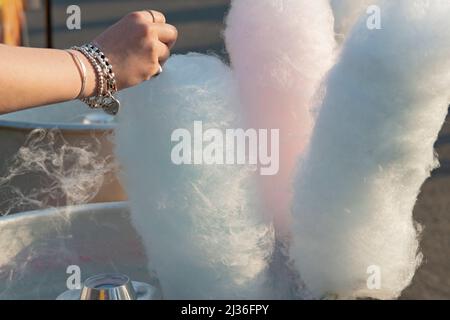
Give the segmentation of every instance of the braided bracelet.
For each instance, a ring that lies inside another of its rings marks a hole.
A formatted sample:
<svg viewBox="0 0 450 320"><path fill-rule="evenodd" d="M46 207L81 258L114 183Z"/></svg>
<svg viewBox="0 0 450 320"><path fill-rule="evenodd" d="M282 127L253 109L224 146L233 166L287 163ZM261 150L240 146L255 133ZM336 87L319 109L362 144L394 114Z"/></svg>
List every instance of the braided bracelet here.
<svg viewBox="0 0 450 320"><path fill-rule="evenodd" d="M113 72L111 64L110 64L108 59L102 51L98 47L93 44L88 44L87 46L86 44L86 49L93 55L102 67L104 72L105 76L107 79L108 90L113 94L117 93L117 88L115 76L114 72Z"/></svg>

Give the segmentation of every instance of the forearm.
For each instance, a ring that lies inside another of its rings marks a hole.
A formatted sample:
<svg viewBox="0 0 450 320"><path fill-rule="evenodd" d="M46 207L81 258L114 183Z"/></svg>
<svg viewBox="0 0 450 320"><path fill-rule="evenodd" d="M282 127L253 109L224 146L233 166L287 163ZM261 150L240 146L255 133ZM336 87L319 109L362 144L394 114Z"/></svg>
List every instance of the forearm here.
<svg viewBox="0 0 450 320"><path fill-rule="evenodd" d="M81 77L77 66L69 53L63 50L14 47L0 45L0 114L16 111L32 107L71 100L75 98L79 95L81 87ZM88 96L94 94L96 84L95 73L87 59L81 53L76 53L87 68L87 76L86 87L84 91L84 96Z"/></svg>
<svg viewBox="0 0 450 320"><path fill-rule="evenodd" d="M65 50L12 47L0 44L0 114L17 111L28 108L72 100L79 96L83 81L77 61ZM131 13L109 28L94 40L100 47L108 59L114 71L114 78L119 90L137 85L159 73L163 64L170 57L170 50L177 38L177 31L175 27L167 24L164 16L161 12L145 10ZM85 88L81 97L89 97L97 94L97 84L96 73L91 63L82 52L72 51L86 66L86 79Z"/></svg>

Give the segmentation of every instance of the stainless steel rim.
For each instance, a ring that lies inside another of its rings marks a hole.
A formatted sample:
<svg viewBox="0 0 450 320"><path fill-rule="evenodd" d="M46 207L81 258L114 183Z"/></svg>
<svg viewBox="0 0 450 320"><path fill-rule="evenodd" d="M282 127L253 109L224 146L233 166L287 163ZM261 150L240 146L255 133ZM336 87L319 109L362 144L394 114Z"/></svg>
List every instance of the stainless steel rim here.
<svg viewBox="0 0 450 320"><path fill-rule="evenodd" d="M99 131L114 130L116 126L115 124L86 124L64 123L43 123L35 122L37 123L29 122L12 121L6 120L0 120L0 127L8 128L13 129L19 129L30 130L39 128L46 129L57 129L71 131L84 131L88 130L95 131Z"/></svg>
<svg viewBox="0 0 450 320"><path fill-rule="evenodd" d="M122 201L120 202L112 202L98 203L78 205L62 207L58 207L38 210L28 211L6 216L0 217L0 225L8 222L12 220L16 221L21 220L33 219L40 217L54 217L55 214L59 213L63 210L70 212L84 213L88 214L93 211L100 209L114 209L125 210L129 209L128 201Z"/></svg>
<svg viewBox="0 0 450 320"><path fill-rule="evenodd" d="M80 296L81 300L136 300L137 296L130 279L128 276L121 274L100 274L88 278L85 282Z"/></svg>

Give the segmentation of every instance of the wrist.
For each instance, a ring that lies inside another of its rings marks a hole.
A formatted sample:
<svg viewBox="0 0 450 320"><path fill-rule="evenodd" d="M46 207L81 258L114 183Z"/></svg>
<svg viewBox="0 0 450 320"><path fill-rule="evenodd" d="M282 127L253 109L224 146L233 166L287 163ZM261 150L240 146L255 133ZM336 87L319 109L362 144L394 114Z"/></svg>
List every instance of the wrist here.
<svg viewBox="0 0 450 320"><path fill-rule="evenodd" d="M117 89L117 84L114 72L108 58L101 50L98 46L92 43L88 43L80 47L74 46L73 49L79 52L88 60L94 71L96 83L96 88L94 96L88 96L88 93L84 94L88 97L80 99L93 109L101 109L107 113L112 115L116 115L120 108L120 102L115 96Z"/></svg>

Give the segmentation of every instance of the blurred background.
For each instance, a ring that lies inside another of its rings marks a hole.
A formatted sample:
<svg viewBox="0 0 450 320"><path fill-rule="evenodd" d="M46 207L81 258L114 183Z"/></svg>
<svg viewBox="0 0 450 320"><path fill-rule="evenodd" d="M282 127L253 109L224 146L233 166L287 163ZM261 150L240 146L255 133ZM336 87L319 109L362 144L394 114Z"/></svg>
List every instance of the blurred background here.
<svg viewBox="0 0 450 320"><path fill-rule="evenodd" d="M11 44L41 47L67 48L75 44L81 44L89 41L109 26L131 11L146 9L152 9L164 12L169 23L178 27L180 37L173 53L185 53L191 51L216 54L226 57L222 35L224 17L228 9L230 0L80 0L55 0L51 1L39 0L0 0L0 42ZM441 162L441 167L433 172L432 176L424 185L414 212L415 219L424 227L422 238L422 250L425 256L423 265L417 273L412 284L403 294L403 298L428 299L450 299L450 126L447 120L436 144L436 149ZM66 26L67 7L75 4L81 8L81 30L68 30Z"/></svg>

